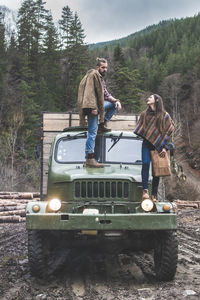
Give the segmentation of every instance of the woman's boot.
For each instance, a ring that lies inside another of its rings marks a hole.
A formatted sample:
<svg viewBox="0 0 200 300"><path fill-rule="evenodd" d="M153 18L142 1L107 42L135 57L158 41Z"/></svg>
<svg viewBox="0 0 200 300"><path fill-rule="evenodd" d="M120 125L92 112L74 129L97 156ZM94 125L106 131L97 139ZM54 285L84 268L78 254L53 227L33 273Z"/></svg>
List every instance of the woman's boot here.
<svg viewBox="0 0 200 300"><path fill-rule="evenodd" d="M153 202L158 202L158 200L157 200L155 195L151 195L153 196L151 198Z"/></svg>
<svg viewBox="0 0 200 300"><path fill-rule="evenodd" d="M143 191L142 197L142 201L150 198L149 195L148 191L149 190L145 189Z"/></svg>

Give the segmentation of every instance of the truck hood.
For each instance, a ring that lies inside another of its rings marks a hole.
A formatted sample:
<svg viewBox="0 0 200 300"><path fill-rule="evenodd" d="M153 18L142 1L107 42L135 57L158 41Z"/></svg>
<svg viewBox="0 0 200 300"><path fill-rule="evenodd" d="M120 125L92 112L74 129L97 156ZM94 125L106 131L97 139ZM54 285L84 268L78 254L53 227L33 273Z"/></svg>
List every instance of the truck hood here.
<svg viewBox="0 0 200 300"><path fill-rule="evenodd" d="M77 179L109 179L121 179L139 182L141 182L141 165L130 165L108 164L104 164L104 168L87 168L80 164L66 165L60 165L60 164L53 167L49 175L49 179L55 183L67 182L71 182Z"/></svg>

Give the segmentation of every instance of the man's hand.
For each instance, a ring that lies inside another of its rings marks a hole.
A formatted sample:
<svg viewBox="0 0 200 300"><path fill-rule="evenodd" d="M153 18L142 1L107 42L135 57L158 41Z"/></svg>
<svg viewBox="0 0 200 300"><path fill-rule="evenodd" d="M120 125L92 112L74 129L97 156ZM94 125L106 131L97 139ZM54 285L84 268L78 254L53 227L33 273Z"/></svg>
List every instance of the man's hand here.
<svg viewBox="0 0 200 300"><path fill-rule="evenodd" d="M160 157L164 158L166 154L166 149L164 147L161 152L159 154Z"/></svg>
<svg viewBox="0 0 200 300"><path fill-rule="evenodd" d="M122 107L120 101L118 99L115 103L115 107L117 107L118 111L121 110Z"/></svg>
<svg viewBox="0 0 200 300"><path fill-rule="evenodd" d="M91 109L91 114L94 115L98 115L98 110L97 109L93 109L92 111Z"/></svg>

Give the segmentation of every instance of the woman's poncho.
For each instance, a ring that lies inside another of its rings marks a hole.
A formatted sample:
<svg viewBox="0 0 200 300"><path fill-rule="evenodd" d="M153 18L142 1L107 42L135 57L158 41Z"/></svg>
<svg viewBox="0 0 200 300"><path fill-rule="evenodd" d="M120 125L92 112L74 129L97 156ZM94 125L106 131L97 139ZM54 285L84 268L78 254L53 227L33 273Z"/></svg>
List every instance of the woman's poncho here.
<svg viewBox="0 0 200 300"><path fill-rule="evenodd" d="M142 112L138 121L136 125L136 128L134 132L136 135L140 136L150 142L158 151L158 152L162 151L162 150L168 142L172 134L174 129L174 125L172 120L170 116L167 112L164 113L163 118L163 131L162 135L158 129L157 129L156 125L156 121L155 114L153 113L149 115L148 116L147 124L144 124L145 117L145 112Z"/></svg>

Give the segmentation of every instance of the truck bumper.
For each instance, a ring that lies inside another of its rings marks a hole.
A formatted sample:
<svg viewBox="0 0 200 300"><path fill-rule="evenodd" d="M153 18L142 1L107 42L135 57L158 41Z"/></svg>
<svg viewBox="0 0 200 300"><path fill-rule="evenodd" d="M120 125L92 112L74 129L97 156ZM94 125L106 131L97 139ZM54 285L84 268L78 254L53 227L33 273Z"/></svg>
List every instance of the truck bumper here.
<svg viewBox="0 0 200 300"><path fill-rule="evenodd" d="M176 213L148 213L126 214L108 214L104 215L100 214L96 215L70 214L53 213L35 214L26 214L26 228L29 230L176 230Z"/></svg>

